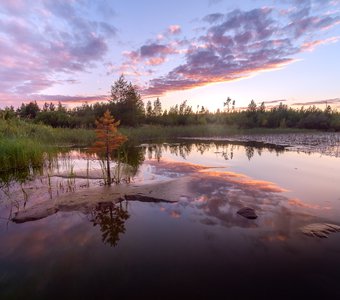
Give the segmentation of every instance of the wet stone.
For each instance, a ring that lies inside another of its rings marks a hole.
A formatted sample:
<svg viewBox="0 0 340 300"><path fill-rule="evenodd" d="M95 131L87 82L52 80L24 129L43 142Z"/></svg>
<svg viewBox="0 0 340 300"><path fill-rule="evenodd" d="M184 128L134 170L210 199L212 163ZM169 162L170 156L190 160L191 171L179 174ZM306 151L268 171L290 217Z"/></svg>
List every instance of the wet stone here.
<svg viewBox="0 0 340 300"><path fill-rule="evenodd" d="M248 207L245 207L241 208L241 209L237 211L237 215L238 214L248 219L255 219L259 216L257 216L254 209Z"/></svg>

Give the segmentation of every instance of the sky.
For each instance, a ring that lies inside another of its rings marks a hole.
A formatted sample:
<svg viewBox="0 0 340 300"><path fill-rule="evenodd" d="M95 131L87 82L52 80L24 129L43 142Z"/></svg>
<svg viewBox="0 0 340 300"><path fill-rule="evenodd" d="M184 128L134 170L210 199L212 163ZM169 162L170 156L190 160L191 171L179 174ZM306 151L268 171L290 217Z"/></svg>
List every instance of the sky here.
<svg viewBox="0 0 340 300"><path fill-rule="evenodd" d="M17 108L23 102L35 101L39 103L60 101L69 108L88 102L105 101L109 98L112 83L123 73L127 80L138 86L144 102L159 97L164 109L187 100L192 107L203 106L212 111L223 108L224 101L229 97L236 101L236 107L245 107L253 99L257 103L265 102L267 106L276 105L280 102L295 106L323 105L328 104L340 109L340 0L170 0L123 0L98 0L0 0L0 107L12 105Z"/></svg>

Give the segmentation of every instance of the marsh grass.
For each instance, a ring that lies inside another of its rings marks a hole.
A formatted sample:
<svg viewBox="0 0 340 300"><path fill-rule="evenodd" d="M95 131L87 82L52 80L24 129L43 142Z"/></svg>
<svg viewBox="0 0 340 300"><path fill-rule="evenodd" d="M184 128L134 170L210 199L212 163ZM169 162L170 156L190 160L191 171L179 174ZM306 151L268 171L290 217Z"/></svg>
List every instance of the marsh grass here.
<svg viewBox="0 0 340 300"><path fill-rule="evenodd" d="M86 146L94 142L95 136L95 132L91 130L81 129L57 128L53 128L49 126L39 124L35 124L27 122L20 120L15 119L13 120L0 120L0 140L4 138L23 139L31 139L45 145L62 146Z"/></svg>
<svg viewBox="0 0 340 300"><path fill-rule="evenodd" d="M12 180L23 181L36 169L42 168L45 162L50 160L56 153L58 147L73 146L85 146L90 144L94 141L95 135L94 131L82 129L53 128L45 125L35 124L16 119L10 120L0 120L0 183L8 182Z"/></svg>
<svg viewBox="0 0 340 300"><path fill-rule="evenodd" d="M44 157L44 153L47 151L46 146L44 146L38 142L27 138L0 138L0 160L1 172L5 172L12 169L20 170L24 170L28 168L35 168L41 166L41 163Z"/></svg>

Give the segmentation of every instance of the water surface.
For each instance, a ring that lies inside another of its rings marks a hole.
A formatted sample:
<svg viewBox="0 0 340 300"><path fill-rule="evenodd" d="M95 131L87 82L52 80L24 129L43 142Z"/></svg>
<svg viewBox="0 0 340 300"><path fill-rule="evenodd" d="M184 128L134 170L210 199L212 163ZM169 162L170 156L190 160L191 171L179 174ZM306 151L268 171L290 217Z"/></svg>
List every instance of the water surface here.
<svg viewBox="0 0 340 300"><path fill-rule="evenodd" d="M99 161L90 160L76 151L70 152L66 159L60 157L53 167L46 169L20 184L13 182L4 187L1 195L0 248L0 299L47 299L72 298L77 299L150 297L157 299L192 297L209 299L218 295L234 299L247 297L264 298L335 297L340 295L338 270L340 263L340 233L334 233L323 239L304 235L300 230L301 226L319 222L338 224L340 213L340 181L339 158L318 153L303 153L279 147L223 142L182 142L175 144L151 144L135 147L132 153L140 159L128 159L121 167L122 184L133 185L168 182L175 186L187 181L187 187L173 203L161 202L122 201L118 203L99 203L73 210L61 211L39 220L17 224L7 219L12 209L12 214L26 202L26 208L45 201L56 201L61 194L71 198L74 194L101 186ZM257 220L249 220L236 213L243 206L253 207L258 215ZM69 176L71 164L73 176ZM83 176L89 168L89 176ZM163 195L167 199L172 195Z"/></svg>

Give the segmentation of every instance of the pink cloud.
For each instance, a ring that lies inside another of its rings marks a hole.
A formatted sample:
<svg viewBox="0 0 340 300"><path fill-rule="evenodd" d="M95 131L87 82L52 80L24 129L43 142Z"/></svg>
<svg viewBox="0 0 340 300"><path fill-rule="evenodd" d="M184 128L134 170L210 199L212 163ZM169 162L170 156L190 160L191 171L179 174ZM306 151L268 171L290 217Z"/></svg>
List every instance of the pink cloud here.
<svg viewBox="0 0 340 300"><path fill-rule="evenodd" d="M123 55L127 60L120 65L119 67L111 68L108 74L118 71L127 75L132 75L138 77L144 75L150 75L153 71L139 71L139 65L141 64L151 66L158 66L166 62L168 56L180 53L180 50L176 48L180 45L173 43L166 43L154 42L150 42L141 46L138 50L128 51L123 52Z"/></svg>
<svg viewBox="0 0 340 300"><path fill-rule="evenodd" d="M110 97L107 95L84 96L77 96L57 95L51 95L37 94L33 94L28 98L31 100L36 100L38 103L51 102L74 103L82 103L86 102L93 103L98 102L105 101L109 100Z"/></svg>
<svg viewBox="0 0 340 300"><path fill-rule="evenodd" d="M149 65L154 66L159 65L163 63L164 63L165 59L165 57L156 57L152 58L149 58L151 59L147 60L146 64Z"/></svg>
<svg viewBox="0 0 340 300"><path fill-rule="evenodd" d="M321 45L331 43L335 43L339 41L340 39L340 38L338 35L337 37L333 37L321 40L316 40L308 42L303 43L301 47L302 50L305 51L313 51L315 47Z"/></svg>
<svg viewBox="0 0 340 300"><path fill-rule="evenodd" d="M144 70L145 65L151 67L160 66L169 60L169 56L185 54L188 50L184 48L190 43L186 40L173 37L180 35L181 31L182 31L180 25L171 25L164 31L156 35L156 37L148 41L135 50L129 51L124 51L122 54L126 59L120 66L110 70L107 74L111 74L116 71L138 77L145 75L145 74L149 75L153 74L153 70Z"/></svg>
<svg viewBox="0 0 340 300"><path fill-rule="evenodd" d="M3 1L3 3L1 5L3 9L10 13L14 14L14 15L23 13L26 11L27 7L27 2L26 4L24 0L10 0L6 1Z"/></svg>
<svg viewBox="0 0 340 300"><path fill-rule="evenodd" d="M170 34L177 34L181 33L181 27L178 25L171 25L170 27L169 25L167 32Z"/></svg>
<svg viewBox="0 0 340 300"><path fill-rule="evenodd" d="M302 51L310 51L319 45L339 41L339 37L322 37L325 31L340 23L339 10L334 9L334 5L338 5L339 1L309 1L285 0L293 9L260 8L244 11L238 9L225 13L218 12L210 14L200 19L205 25L200 24L199 34L189 40L181 39L182 27L176 24L171 25L153 39L148 41L136 48L123 53L126 60L120 65L107 65L108 73L117 72L140 77L145 75L150 76L155 68L167 62L174 56L182 56L181 64L176 65L166 74L152 79L146 86L143 93L148 96L161 95L168 92L202 86L215 82L224 82L247 77L262 71L276 69L294 61L296 55ZM80 72L86 72L102 61L109 49L109 39L116 36L117 29L109 22L98 19L91 19L84 12L99 8L99 4L94 4L90 7L85 1L34 1L12 0L0 2L0 9L3 14L0 23L0 80L1 100L14 99L19 95L42 93L45 89L61 83L59 78ZM325 11L325 6L332 6L332 10Z"/></svg>
<svg viewBox="0 0 340 300"><path fill-rule="evenodd" d="M185 62L171 70L168 74L151 80L143 91L144 95L153 96L159 96L165 93L174 91L194 88L217 82L225 82L248 77L253 74L268 70L275 70L295 61L294 56L303 51L312 49L318 45L338 41L339 37L333 37L317 40L310 40L310 37L339 23L340 15L311 15L312 8L309 1L301 1L294 10L286 11L282 18L288 19L289 25L283 25L286 23L274 18L276 11L271 8L263 8L247 11L235 10L223 15L219 13L207 15L203 20L209 24L205 29L205 33L191 42L191 46L185 51Z"/></svg>
<svg viewBox="0 0 340 300"><path fill-rule="evenodd" d="M101 21L94 21L87 19L79 13L78 2L46 1L42 2L12 1L5 1L0 4L0 10L7 12L0 20L0 89L7 99L15 99L17 94L23 97L32 93L37 93L61 82L58 78L67 74L90 70L95 63L101 61L108 50L108 39L115 36L116 30L111 24ZM61 27L61 19L65 21ZM0 100L4 102L3 96Z"/></svg>

